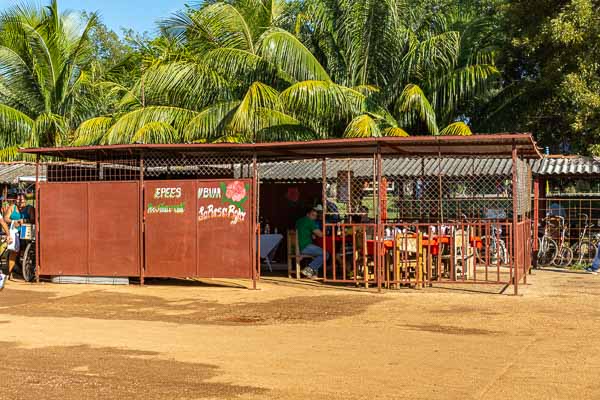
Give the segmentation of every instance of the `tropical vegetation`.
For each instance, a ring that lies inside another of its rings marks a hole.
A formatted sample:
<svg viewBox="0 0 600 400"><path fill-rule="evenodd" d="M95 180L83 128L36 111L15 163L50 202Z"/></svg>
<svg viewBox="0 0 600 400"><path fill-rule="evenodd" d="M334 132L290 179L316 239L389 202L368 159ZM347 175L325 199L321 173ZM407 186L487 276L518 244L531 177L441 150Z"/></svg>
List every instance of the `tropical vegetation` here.
<svg viewBox="0 0 600 400"><path fill-rule="evenodd" d="M109 30L95 14L60 11L56 0L44 6L19 5L5 9L0 18L0 159L15 158L17 147L94 144L305 140L318 138L425 135L467 135L476 132L533 131L546 144L592 151L598 138L600 71L598 4L593 0L511 2L500 0L209 0L161 19L155 36L127 31L120 36Z"/></svg>

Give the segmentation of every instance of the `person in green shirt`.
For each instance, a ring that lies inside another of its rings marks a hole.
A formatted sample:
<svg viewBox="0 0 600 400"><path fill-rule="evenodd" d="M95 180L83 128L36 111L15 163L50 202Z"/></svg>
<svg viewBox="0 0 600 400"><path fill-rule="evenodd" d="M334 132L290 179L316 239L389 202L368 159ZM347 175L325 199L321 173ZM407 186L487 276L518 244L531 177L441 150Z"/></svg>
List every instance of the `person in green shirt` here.
<svg viewBox="0 0 600 400"><path fill-rule="evenodd" d="M323 253L323 249L312 242L314 236L319 237L323 237L323 233L318 227L316 223L318 212L314 207L307 211L305 216L297 220L296 225L296 229L298 241L298 246L302 255L314 257L308 266L301 271L303 275L309 278L315 277L319 272L323 265L324 260ZM325 252L326 259L329 259L329 254Z"/></svg>

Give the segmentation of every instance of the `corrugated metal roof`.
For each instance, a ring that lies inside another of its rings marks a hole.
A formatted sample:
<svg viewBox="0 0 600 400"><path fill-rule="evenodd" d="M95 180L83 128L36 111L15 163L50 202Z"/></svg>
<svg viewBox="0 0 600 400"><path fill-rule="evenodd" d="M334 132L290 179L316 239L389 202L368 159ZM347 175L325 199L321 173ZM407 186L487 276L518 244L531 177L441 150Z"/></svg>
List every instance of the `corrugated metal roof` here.
<svg viewBox="0 0 600 400"><path fill-rule="evenodd" d="M580 156L567 156L563 157L551 156L538 160L532 161L532 170L534 174L543 176L546 175L552 176L561 175L600 175L600 159L596 158Z"/></svg>
<svg viewBox="0 0 600 400"><path fill-rule="evenodd" d="M444 176L456 177L467 176L510 176L512 172L512 161L508 159L462 158L442 158L440 162L437 158L385 158L382 162L384 176L392 176L416 177L423 176L437 176L439 172ZM320 180L322 176L322 163L318 160L308 160L277 163L261 163L259 167L261 180L284 181L311 180ZM328 160L326 168L327 178L336 178L339 171L352 170L355 177L373 177L373 160L369 159L359 160Z"/></svg>
<svg viewBox="0 0 600 400"><path fill-rule="evenodd" d="M35 176L35 164L19 163L10 163L8 164L0 164L0 183L7 184L18 183L18 178L26 176Z"/></svg>
<svg viewBox="0 0 600 400"><path fill-rule="evenodd" d="M425 176L436 176L440 171L443 176L457 177L464 176L510 176L512 172L512 160L504 158L442 158L438 164L438 158L383 158L383 175L412 177ZM551 156L540 160L530 160L533 174L543 176L587 176L600 175L600 158L595 158L580 156L573 156L563 157ZM322 176L322 166L320 160L308 160L277 163L260 163L260 175L262 180L279 180L283 181L306 180L319 180ZM364 159L347 161L331 160L327 162L327 177L331 179L337 176L338 171L345 170L352 170L354 175L358 177L373 176L373 161Z"/></svg>

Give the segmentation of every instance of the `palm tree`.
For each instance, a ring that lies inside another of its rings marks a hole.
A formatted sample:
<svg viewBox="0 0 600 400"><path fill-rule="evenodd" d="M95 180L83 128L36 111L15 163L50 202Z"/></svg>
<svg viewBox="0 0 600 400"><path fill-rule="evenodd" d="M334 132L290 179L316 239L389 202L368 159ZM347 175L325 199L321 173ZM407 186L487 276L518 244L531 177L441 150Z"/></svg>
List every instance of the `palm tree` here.
<svg viewBox="0 0 600 400"><path fill-rule="evenodd" d="M94 115L97 104L94 99L97 92L90 84L91 78L86 69L91 64L89 36L90 29L96 25L97 17L93 13L86 22L73 13L60 13L56 0L52 0L48 6L39 8L28 5L19 5L9 8L0 15L0 149L0 159L13 159L19 157L17 149L22 146L52 146L67 142L71 131L81 122Z"/></svg>
<svg viewBox="0 0 600 400"><path fill-rule="evenodd" d="M421 2L401 0L371 1L336 0L309 0L309 16L305 30L310 31L311 42L315 53L320 54L322 63L328 66L336 82L352 87L376 86L383 89L374 93L374 102L387 108L403 127L422 129L423 122L430 133L465 133L466 123L455 123L461 102L487 93L496 83L498 72L493 63L493 48L486 40L492 27L487 17L476 15L477 8L468 1L444 2L445 8L436 3L429 8ZM452 124L451 128L438 132L438 125Z"/></svg>
<svg viewBox="0 0 600 400"><path fill-rule="evenodd" d="M184 10L161 23L163 37L151 44L154 48L145 59L143 77L123 96L120 113L111 117L94 118L83 123L76 132L76 144L93 143L230 141L263 141L341 136L351 137L391 135L406 136L406 129L421 131L423 127L433 134L469 134L468 125L455 121L457 104L486 90L486 84L496 72L491 64L478 62L484 58L478 50L465 50L461 44L466 42L460 32L448 31L449 22L427 29L433 23L411 16L403 1L310 0L305 13L298 13L292 21L284 0L232 0L206 4L195 10ZM450 126L439 132L437 114ZM294 26L294 33L284 29Z"/></svg>

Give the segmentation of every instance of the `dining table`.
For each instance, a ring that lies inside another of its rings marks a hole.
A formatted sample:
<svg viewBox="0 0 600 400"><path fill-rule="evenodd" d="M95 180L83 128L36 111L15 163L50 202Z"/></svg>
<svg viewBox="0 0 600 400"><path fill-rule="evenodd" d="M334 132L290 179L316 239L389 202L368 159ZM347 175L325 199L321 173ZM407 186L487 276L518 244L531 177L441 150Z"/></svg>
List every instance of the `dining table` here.
<svg viewBox="0 0 600 400"><path fill-rule="evenodd" d="M421 243L422 251L430 253L434 256L438 255L443 245L450 245L452 241L452 235L431 235L431 238L427 235L423 235ZM338 235L334 236L327 236L324 238L316 238L314 242L318 247L323 247L323 243L325 243L325 250L331 254L335 244L335 249L337 254L343 248L344 244L347 246L353 243L353 239L352 235ZM372 256L375 252L375 245L376 241L373 239L366 239L366 253ZM481 237L471 236L469 239L471 246L481 250L483 243ZM394 238L385 238L383 241L383 246L384 250L389 251L394 249ZM361 240L357 239L357 243Z"/></svg>
<svg viewBox="0 0 600 400"><path fill-rule="evenodd" d="M452 241L452 236L448 235L437 235L430 237L423 235L421 243L422 251L431 253L434 256L438 255L441 249L442 245L450 245ZM471 246L481 249L482 241L480 237L471 237L470 240ZM390 238L383 241L384 250L393 250L394 246L394 239ZM374 253L375 240L367 240L367 251L369 255Z"/></svg>

